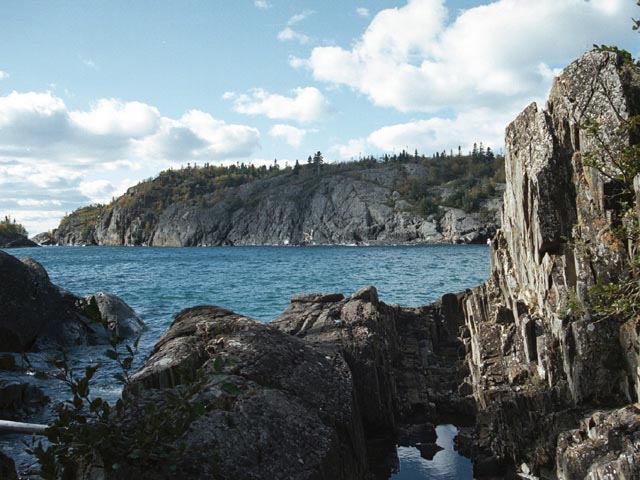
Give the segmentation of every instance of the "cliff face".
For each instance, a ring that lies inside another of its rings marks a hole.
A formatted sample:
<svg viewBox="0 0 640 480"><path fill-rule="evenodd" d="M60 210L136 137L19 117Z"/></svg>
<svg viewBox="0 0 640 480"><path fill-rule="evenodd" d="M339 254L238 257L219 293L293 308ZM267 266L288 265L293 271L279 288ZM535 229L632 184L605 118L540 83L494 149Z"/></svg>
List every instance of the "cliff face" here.
<svg viewBox="0 0 640 480"><path fill-rule="evenodd" d="M640 388L638 362L640 324L636 318L597 317L589 306L588 291L599 282L615 282L622 273L622 261L628 255L627 247L614 232L620 221L612 197L620 186L606 175L616 168L609 162L602 171L588 166L591 153L607 163L595 139L582 128L588 120L597 120L609 142L620 122L638 113L638 68L623 64L615 53L590 52L571 64L555 82L545 110L531 104L506 130L506 188L501 228L491 243L491 272L489 280L469 294L463 303L470 379L478 406L481 447L533 473L564 478L601 478L618 463L627 463L632 475L609 478L632 478L640 472L637 444L640 433L637 412L608 413L609 409L637 402ZM598 436L595 425L609 425L611 431L618 431L617 440L604 449L592 448ZM555 473L556 441L560 432L576 428L588 411L598 408L604 409L597 421L585 419L587 430L565 433L558 443L558 468ZM634 428L620 428L625 421Z"/></svg>
<svg viewBox="0 0 640 480"><path fill-rule="evenodd" d="M134 186L124 197L130 201L118 201L96 213L90 220L72 214L55 233L59 244L136 245L173 246L346 244L366 243L379 244L450 242L455 243L483 243L494 234L498 226L500 202L497 195L483 202L480 208L471 213L455 208L443 207L438 214L424 215L417 213L417 204L406 201L396 189L410 181L426 181L430 174L421 164L405 164L329 174L321 176L284 174L269 178L256 180L229 190L224 194L204 193L194 199L172 202L160 209L152 209L147 195L141 195ZM429 188L433 195L444 197L452 192L445 185ZM139 201L139 206L129 205Z"/></svg>

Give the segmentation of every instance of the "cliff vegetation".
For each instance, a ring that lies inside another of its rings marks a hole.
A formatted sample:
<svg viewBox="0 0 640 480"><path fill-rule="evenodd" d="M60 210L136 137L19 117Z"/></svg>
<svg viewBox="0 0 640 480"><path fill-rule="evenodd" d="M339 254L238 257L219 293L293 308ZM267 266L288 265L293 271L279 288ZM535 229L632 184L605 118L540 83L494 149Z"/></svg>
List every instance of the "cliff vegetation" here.
<svg viewBox="0 0 640 480"><path fill-rule="evenodd" d="M452 241L485 241L495 229L500 194L504 180L504 159L479 143L468 154L440 151L431 157L404 152L394 156L366 157L354 162L326 163L318 151L305 162L281 168L276 160L268 167L241 163L229 166L188 164L182 168L162 171L157 177L143 181L109 204L84 207L64 217L54 235L59 244L138 245L206 245L269 244L398 243Z"/></svg>

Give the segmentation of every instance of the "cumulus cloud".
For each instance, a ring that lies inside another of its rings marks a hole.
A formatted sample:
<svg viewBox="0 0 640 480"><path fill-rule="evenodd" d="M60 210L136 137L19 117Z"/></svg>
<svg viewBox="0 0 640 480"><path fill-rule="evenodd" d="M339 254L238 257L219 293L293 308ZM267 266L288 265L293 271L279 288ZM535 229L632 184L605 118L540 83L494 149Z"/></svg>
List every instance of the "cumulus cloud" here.
<svg viewBox="0 0 640 480"><path fill-rule="evenodd" d="M227 124L205 112L194 110L188 112L177 120L161 116L157 108L140 102L125 102L115 99L101 99L87 111L69 111L63 101L49 92L43 93L32 92L22 93L15 92L0 98L0 150L4 159L42 158L63 159L67 162L99 164L128 159L161 159L170 160L175 157L181 160L200 157L207 155L213 160L229 157L235 158L247 155L259 147L259 131L249 126Z"/></svg>
<svg viewBox="0 0 640 480"><path fill-rule="evenodd" d="M277 94L272 94L263 89L252 89L249 94L231 94L227 92L223 98L234 101L234 111L249 115L265 115L270 119L293 120L304 123L314 122L325 118L334 112L330 103L316 87L301 87L293 90L290 97Z"/></svg>
<svg viewBox="0 0 640 480"><path fill-rule="evenodd" d="M21 93L14 91L0 98L0 210L9 212L26 225L28 230L37 232L52 226L50 222L25 212L41 208L41 213L48 211L57 223L59 210L66 208L70 211L79 206L97 202L105 202L122 193L126 187L169 166L202 159L211 162L248 157L259 149L260 132L252 127L227 123L199 110L192 110L177 119L162 116L156 107L140 102L126 102L116 99L100 99L87 110L69 110L62 99L49 92L33 92Z"/></svg>
<svg viewBox="0 0 640 480"><path fill-rule="evenodd" d="M498 0L492 3L462 11L451 21L444 0L409 0L405 7L382 10L374 17L365 31L352 48L333 46L314 48L304 63L297 58L289 62L296 66L308 66L316 80L346 85L368 96L374 104L407 112L415 111L432 112L444 108L480 108L502 103L509 108L526 103L525 99L543 97L549 85L549 72L576 57L595 43L634 45L634 34L628 26L630 17L635 14L635 3L624 0L540 0L536 2L525 0Z"/></svg>
<svg viewBox="0 0 640 480"><path fill-rule="evenodd" d="M307 133L307 130L298 128L290 125L280 124L276 124L270 129L269 135L276 138L282 138L291 146L296 148L301 146L304 139Z"/></svg>
<svg viewBox="0 0 640 480"><path fill-rule="evenodd" d="M228 124L221 120L217 120L207 113L197 110L191 110L177 120L163 118L157 132L140 140L132 140L133 145L132 150L141 158L172 161L182 161L202 159L212 159L239 158L248 156L259 147L260 134L257 129L241 125Z"/></svg>
<svg viewBox="0 0 640 480"><path fill-rule="evenodd" d="M356 158L361 153L374 151L384 153L399 152L404 149L411 152L415 149L422 153L428 154L461 146L464 151L470 150L473 143L482 141L486 145L498 149L503 143L504 129L508 122L515 117L516 112L498 113L491 109L481 108L464 112L451 118L436 117L382 127L374 131L365 138L352 139L345 144L335 145L332 150L338 153L342 159Z"/></svg>
<svg viewBox="0 0 640 480"><path fill-rule="evenodd" d="M267 2L269 1L261 0L255 0L254 2L254 6L259 9L264 10L266 10L272 7L271 3Z"/></svg>
<svg viewBox="0 0 640 480"><path fill-rule="evenodd" d="M156 108L140 102L123 102L116 99L101 99L88 111L69 112L70 119L77 127L83 129L92 134L101 135L125 136L135 138L143 137L157 130L160 118L160 113Z"/></svg>
<svg viewBox="0 0 640 480"><path fill-rule="evenodd" d="M357 16L358 15L364 18L368 18L370 15L369 9L368 8L360 7L356 9Z"/></svg>
<svg viewBox="0 0 640 480"><path fill-rule="evenodd" d="M0 80L4 79L9 78L10 75L7 72L0 70Z"/></svg>

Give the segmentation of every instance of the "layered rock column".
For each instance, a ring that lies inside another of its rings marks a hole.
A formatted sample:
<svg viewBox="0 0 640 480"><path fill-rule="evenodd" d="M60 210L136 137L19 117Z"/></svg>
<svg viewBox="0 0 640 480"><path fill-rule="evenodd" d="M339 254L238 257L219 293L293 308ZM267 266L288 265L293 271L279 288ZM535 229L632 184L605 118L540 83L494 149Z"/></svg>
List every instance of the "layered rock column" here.
<svg viewBox="0 0 640 480"><path fill-rule="evenodd" d="M587 408L621 406L638 400L637 345L637 319L629 319L626 325L618 318L596 318L587 306L588 292L598 282L616 282L628 252L614 231L619 222L619 213L611 199L620 186L608 176L616 168L607 158L596 139L585 131L587 121L598 121L606 141L628 143L630 138L614 134L622 122L638 112L638 68L624 64L616 53L592 51L571 64L555 81L545 109L531 103L506 129L506 187L501 229L491 243L491 272L489 280L466 297L464 304L471 376L486 448L499 457L519 465L523 461L527 469L539 474L555 468L555 440L559 432L575 427ZM604 166L601 170L590 167L594 155Z"/></svg>

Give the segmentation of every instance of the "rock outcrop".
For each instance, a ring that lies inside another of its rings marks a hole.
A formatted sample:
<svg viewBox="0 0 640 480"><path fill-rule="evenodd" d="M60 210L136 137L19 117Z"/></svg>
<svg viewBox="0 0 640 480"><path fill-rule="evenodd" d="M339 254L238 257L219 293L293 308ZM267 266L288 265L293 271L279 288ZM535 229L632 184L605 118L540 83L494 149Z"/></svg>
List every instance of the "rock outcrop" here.
<svg viewBox="0 0 640 480"><path fill-rule="evenodd" d="M30 240L38 245L43 246L48 246L57 245L57 241L55 237L52 233L48 232L42 232L32 237Z"/></svg>
<svg viewBox="0 0 640 480"><path fill-rule="evenodd" d="M440 415L464 413L474 415L470 390L461 394L458 388L464 377L461 342L449 332L456 330L462 319L457 297L451 294L435 305L419 308L404 308L380 303L375 287L366 287L347 299L342 294L308 294L295 296L286 312L267 325L218 307L195 307L179 313L142 368L135 374L130 391L144 399L152 399L157 409L168 405L167 398L186 385L200 384L190 401L206 408L173 442L186 446L178 467L192 478L209 478L214 468L201 452L216 452L215 472L224 478L365 479L374 471L389 476L382 459L394 453L399 433L403 444L417 445L430 457L436 452L434 424ZM140 473L143 478L158 478L167 466L160 462ZM146 411L142 408L125 427L134 430L145 421Z"/></svg>
<svg viewBox="0 0 640 480"><path fill-rule="evenodd" d="M465 325L460 332L468 351L469 379L478 408L479 447L498 459L520 467L523 472L550 478L640 478L640 464L636 455L640 434L637 408L628 406L623 416L617 408L637 401L640 387L638 364L638 319L595 315L589 305L589 290L598 283L616 282L623 274L622 267L628 249L615 233L620 213L613 198L621 186L607 176L616 168L599 148L598 141L584 130L589 119L599 122L607 142L635 142L624 134L617 139L615 132L622 121L640 112L640 85L638 68L624 62L616 53L592 51L573 63L555 81L545 110L532 103L506 130L506 179L502 225L491 244L491 272L489 280L464 298ZM604 164L600 169L590 167L594 154ZM590 413L594 409L601 411L595 417Z"/></svg>
<svg viewBox="0 0 640 480"><path fill-rule="evenodd" d="M11 352L20 352L45 347L49 344L73 345L105 342L109 335L101 326L105 322L121 336L136 335L143 327L143 323L123 301L111 294L98 294L82 299L52 284L46 271L39 263L30 258L18 259L0 250L0 332L0 351Z"/></svg>
<svg viewBox="0 0 640 480"><path fill-rule="evenodd" d="M182 311L155 347L146 363L135 375L133 388L143 386L143 398L152 397L160 409L165 392L196 381L197 371L202 381L191 401L205 407L204 412L193 421L183 435L172 440L183 445L183 453L177 461L182 475L194 479L217 478L364 479L367 471L366 451L349 368L340 356L322 353L296 338L267 325L218 307L196 307ZM160 460L140 473L140 478L166 478L167 465ZM145 422L144 416L127 426L135 430L137 421Z"/></svg>
<svg viewBox="0 0 640 480"><path fill-rule="evenodd" d="M4 235L0 233L0 248L15 248L36 247L39 245L33 241L22 235L17 234L13 235Z"/></svg>
<svg viewBox="0 0 640 480"><path fill-rule="evenodd" d="M204 193L195 199L174 201L161 209L154 208L153 190L162 186L146 185L133 187L115 203L101 209L89 207L67 217L54 234L58 244L178 246L348 244L471 243L483 243L494 234L498 226L500 203L497 193L472 212L443 206L438 214L423 215L418 213L416 202L412 204L402 198L395 188L413 180L427 181L429 173L420 163L399 166L382 166L372 170L363 169L318 177L287 174L252 181L230 190L221 200L220 193ZM447 186L434 186L429 189L442 198L452 193ZM496 185L499 193L503 185Z"/></svg>
<svg viewBox="0 0 640 480"><path fill-rule="evenodd" d="M4 454L5 453L0 452L0 477L4 480L18 480L18 477L13 459Z"/></svg>

